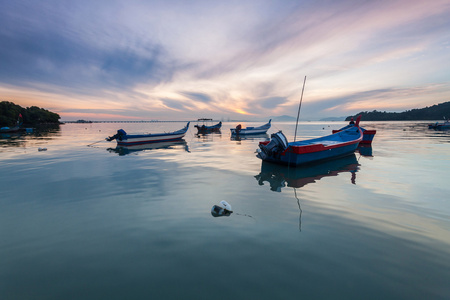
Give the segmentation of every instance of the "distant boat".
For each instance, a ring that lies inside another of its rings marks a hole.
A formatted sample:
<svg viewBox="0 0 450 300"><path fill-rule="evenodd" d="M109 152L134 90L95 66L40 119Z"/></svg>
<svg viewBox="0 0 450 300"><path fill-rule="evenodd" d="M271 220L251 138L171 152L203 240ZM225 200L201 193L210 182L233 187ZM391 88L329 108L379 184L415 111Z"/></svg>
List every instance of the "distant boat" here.
<svg viewBox="0 0 450 300"><path fill-rule="evenodd" d="M428 124L428 128L430 129L439 130L445 130L450 129L450 121L448 120L444 121L446 122L441 123L437 122L434 124Z"/></svg>
<svg viewBox="0 0 450 300"><path fill-rule="evenodd" d="M12 133L17 132L21 130L20 125L21 127L22 123L20 120L23 118L21 113L19 115L16 126L12 127L1 127L0 129L0 133Z"/></svg>
<svg viewBox="0 0 450 300"><path fill-rule="evenodd" d="M222 122L220 122L214 125L208 126L204 124L202 125L194 125L194 127L196 127L198 131L198 134L203 134L212 133L214 132L219 133L222 125ZM198 119L198 121L212 121L212 119Z"/></svg>
<svg viewBox="0 0 450 300"><path fill-rule="evenodd" d="M271 120L270 118L269 122L261 126L257 127L250 127L242 128L240 124L235 127L237 128L231 128L231 134L234 135L244 135L263 134L267 132L267 131L271 126Z"/></svg>
<svg viewBox="0 0 450 300"><path fill-rule="evenodd" d="M358 117L355 126L341 131L337 133L323 137L300 141L288 143L287 139L281 131L271 135L271 141L260 142L257 157L264 161L287 165L292 165L294 166L323 161L345 156L354 153L363 137L359 124L360 117Z"/></svg>
<svg viewBox="0 0 450 300"><path fill-rule="evenodd" d="M0 128L0 133L12 133L17 132L21 130L20 126L16 126L12 127L4 127Z"/></svg>
<svg viewBox="0 0 450 300"><path fill-rule="evenodd" d="M363 132L363 140L359 143L362 144L371 144L376 133L376 130L367 130L362 127L360 127L362 132ZM341 131L355 126L355 124L350 124L338 130L332 130L332 132L333 134Z"/></svg>
<svg viewBox="0 0 450 300"><path fill-rule="evenodd" d="M119 129L116 134L110 137L106 138L107 141L111 141L116 140L118 146L132 146L141 145L159 142L165 142L174 141L182 139L185 135L189 127L190 122L188 122L186 126L179 130L171 132L165 133L143 134L127 134L123 129Z"/></svg>

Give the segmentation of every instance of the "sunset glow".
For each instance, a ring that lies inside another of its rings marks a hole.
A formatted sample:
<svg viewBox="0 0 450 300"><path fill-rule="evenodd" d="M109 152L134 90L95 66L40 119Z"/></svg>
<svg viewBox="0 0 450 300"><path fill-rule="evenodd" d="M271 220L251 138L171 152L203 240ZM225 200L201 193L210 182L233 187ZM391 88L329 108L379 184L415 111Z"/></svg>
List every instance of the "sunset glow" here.
<svg viewBox="0 0 450 300"><path fill-rule="evenodd" d="M309 119L346 116L367 110L402 111L450 101L450 2L446 0L425 1L411 0L365 2L343 1L237 1L215 2L198 0L192 1L98 1L94 3L79 1L63 4L55 0L39 1L2 1L0 5L0 101L10 101L23 106L38 106L59 113L63 120L86 119L156 119L167 120L194 119L203 116L219 119L248 117L261 120L278 114L295 116L304 75L307 79L302 110Z"/></svg>

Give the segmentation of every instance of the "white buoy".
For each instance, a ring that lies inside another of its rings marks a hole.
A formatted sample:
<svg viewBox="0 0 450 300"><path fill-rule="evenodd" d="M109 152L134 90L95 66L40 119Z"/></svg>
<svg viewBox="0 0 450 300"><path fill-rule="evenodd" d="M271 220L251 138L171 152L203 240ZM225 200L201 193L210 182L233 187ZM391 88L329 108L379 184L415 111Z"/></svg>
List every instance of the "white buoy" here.
<svg viewBox="0 0 450 300"><path fill-rule="evenodd" d="M227 211L233 212L232 208L230 204L224 200L223 199L220 203L220 206L224 209L229 210Z"/></svg>
<svg viewBox="0 0 450 300"><path fill-rule="evenodd" d="M220 202L219 205L214 205L211 210L211 212L212 216L216 217L225 216L230 216L233 212L230 204L223 200L223 201Z"/></svg>

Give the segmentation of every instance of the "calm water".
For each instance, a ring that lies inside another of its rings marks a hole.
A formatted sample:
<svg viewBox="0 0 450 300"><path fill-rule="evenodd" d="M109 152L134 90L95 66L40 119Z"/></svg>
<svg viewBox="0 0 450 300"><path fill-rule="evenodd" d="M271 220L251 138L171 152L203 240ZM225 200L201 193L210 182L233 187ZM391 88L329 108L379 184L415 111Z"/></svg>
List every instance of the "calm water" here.
<svg viewBox="0 0 450 300"><path fill-rule="evenodd" d="M450 299L450 199L450 133L427 130L426 123L364 122L363 127L378 130L372 146L341 160L306 168L296 169L263 164L254 156L257 143L269 136L258 136L237 141L230 138L229 128L237 124L225 123L221 133L197 137L192 126L182 143L175 143L138 151L116 151L114 143L102 142L89 146L122 128L129 132L158 132L180 129L185 123L117 124L66 124L57 129L23 136L1 137L0 142L0 299L416 299ZM344 122L306 122L299 125L300 138L321 136L343 126ZM209 211L223 199L232 205L234 212L231 216L214 218ZM274 122L269 134L281 129L292 141L296 124Z"/></svg>

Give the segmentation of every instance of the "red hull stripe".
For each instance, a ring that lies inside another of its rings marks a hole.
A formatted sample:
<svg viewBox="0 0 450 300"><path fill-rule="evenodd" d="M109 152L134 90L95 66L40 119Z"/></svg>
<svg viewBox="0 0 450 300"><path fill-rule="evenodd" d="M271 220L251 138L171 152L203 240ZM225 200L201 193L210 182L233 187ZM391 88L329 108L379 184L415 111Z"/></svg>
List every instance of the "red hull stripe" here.
<svg viewBox="0 0 450 300"><path fill-rule="evenodd" d="M322 144L318 144L302 146L290 146L283 152L291 152L297 154L302 154L318 152L336 148L342 147L359 143L362 139L362 137L358 139L353 141L327 146L326 146Z"/></svg>

